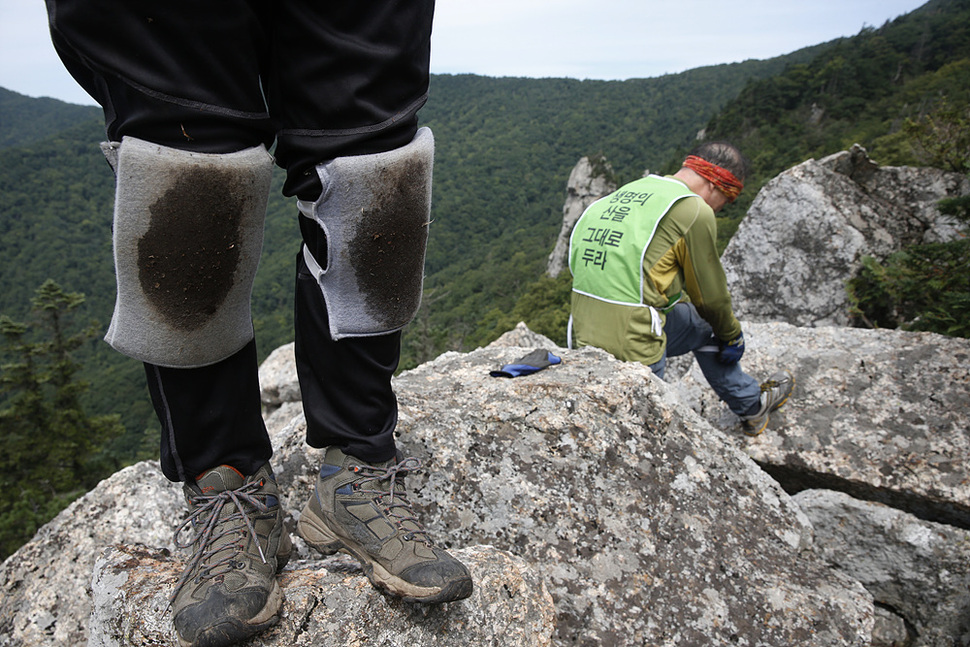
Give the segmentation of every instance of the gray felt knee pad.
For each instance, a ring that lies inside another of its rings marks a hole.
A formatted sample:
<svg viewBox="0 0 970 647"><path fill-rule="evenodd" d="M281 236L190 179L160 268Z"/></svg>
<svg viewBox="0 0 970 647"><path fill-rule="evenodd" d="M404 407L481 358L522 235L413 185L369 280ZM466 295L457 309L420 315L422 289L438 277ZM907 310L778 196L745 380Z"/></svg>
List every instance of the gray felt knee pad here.
<svg viewBox="0 0 970 647"><path fill-rule="evenodd" d="M340 158L318 165L316 169L324 189L316 202L298 202L299 210L323 229L327 242L327 259L316 259L304 245L304 257L325 296L332 338L336 339L384 334L400 330L412 319L420 304L429 223L434 142L430 129L421 128L408 145L389 152Z"/></svg>
<svg viewBox="0 0 970 647"><path fill-rule="evenodd" d="M253 280L259 260L273 159L262 146L230 154L202 154L177 150L126 136L122 142L101 145L117 176L114 221L114 256L117 281L117 299L106 341L118 351L141 361L168 367L187 368L212 364L234 354L253 338L250 303Z"/></svg>

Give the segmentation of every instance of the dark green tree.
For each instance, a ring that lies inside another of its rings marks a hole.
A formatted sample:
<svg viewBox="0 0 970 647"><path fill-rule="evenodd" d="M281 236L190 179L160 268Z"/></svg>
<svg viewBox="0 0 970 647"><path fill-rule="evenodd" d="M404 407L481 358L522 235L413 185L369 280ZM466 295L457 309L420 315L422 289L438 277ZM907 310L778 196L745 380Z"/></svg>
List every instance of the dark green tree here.
<svg viewBox="0 0 970 647"><path fill-rule="evenodd" d="M0 559L5 558L31 537L39 527L117 467L102 451L104 445L124 431L118 415L88 416L80 400L88 385L77 377L80 367L71 354L95 334L92 326L73 333L72 314L84 300L83 294L66 292L52 280L47 280L37 290L32 302L33 322L17 322L5 315L0 316L0 333L3 337L3 363L0 367L0 545Z"/></svg>
<svg viewBox="0 0 970 647"><path fill-rule="evenodd" d="M943 95L933 109L924 114L920 118L907 120L904 126L904 133L908 135L921 160L929 165L961 173L970 173L970 104L953 102Z"/></svg>
<svg viewBox="0 0 970 647"><path fill-rule="evenodd" d="M965 238L947 243L938 243L914 246L892 255L881 264L870 257L865 259L860 274L849 282L849 294L852 305L851 311L858 321L869 327L899 328L915 331L927 331L970 339L970 240Z"/></svg>
<svg viewBox="0 0 970 647"><path fill-rule="evenodd" d="M859 274L847 283L850 311L858 324L870 327L900 328L917 331L928 331L970 339L970 195L942 200L938 205L942 214L951 216L966 227L961 235L949 242L915 245L898 252L881 262L871 257L863 258ZM970 106L955 105L944 97L917 119L908 120L903 129L909 144L927 164L958 172L970 173Z"/></svg>

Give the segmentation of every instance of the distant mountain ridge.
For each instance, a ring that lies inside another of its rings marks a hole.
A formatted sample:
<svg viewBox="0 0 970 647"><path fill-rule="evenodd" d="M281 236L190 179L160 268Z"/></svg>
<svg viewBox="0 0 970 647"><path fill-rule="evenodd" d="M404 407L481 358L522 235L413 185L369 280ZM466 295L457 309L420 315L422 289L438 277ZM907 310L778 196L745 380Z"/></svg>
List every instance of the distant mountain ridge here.
<svg viewBox="0 0 970 647"><path fill-rule="evenodd" d="M0 149L31 144L72 128L82 122L90 120L102 121L102 110L96 107L75 105L51 98L32 98L0 87Z"/></svg>

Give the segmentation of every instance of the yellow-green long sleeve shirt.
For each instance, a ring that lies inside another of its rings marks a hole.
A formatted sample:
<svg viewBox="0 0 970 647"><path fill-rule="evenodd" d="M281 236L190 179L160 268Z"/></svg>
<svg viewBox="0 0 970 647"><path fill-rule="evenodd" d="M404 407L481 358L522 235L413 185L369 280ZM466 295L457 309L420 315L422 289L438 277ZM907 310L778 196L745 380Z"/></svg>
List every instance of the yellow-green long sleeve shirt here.
<svg viewBox="0 0 970 647"><path fill-rule="evenodd" d="M642 265L642 305L629 305L572 291L572 334L574 347L589 345L602 348L623 361L638 361L648 365L661 360L666 344L666 335L657 333L652 318L658 315L661 326L665 319L663 311L684 292L720 340L729 341L740 335L741 326L734 314L724 272L716 247L716 222L713 210L697 195L687 192L663 214L643 254ZM667 183L680 181L670 177L651 176L620 188L619 193L635 184L639 191L650 190L652 183L661 189ZM657 217L656 209L665 209L667 204L652 204L648 201L641 205L634 204L633 217ZM576 262L571 268L576 286L587 266ZM582 218L576 228L584 224Z"/></svg>

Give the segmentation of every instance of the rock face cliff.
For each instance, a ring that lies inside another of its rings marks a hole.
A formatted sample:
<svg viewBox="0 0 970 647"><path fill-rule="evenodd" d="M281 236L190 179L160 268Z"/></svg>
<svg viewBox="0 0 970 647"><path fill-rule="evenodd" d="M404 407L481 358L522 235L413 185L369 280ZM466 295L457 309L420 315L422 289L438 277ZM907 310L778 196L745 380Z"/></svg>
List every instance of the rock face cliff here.
<svg viewBox="0 0 970 647"><path fill-rule="evenodd" d="M857 273L864 255L881 260L908 245L952 239L959 231L954 221L940 215L936 203L943 198L970 194L970 180L964 175L930 168L880 167L869 158L864 149L858 146L818 161L810 160L780 174L762 188L722 256L737 316L744 321L782 321L801 326L849 324L845 281Z"/></svg>
<svg viewBox="0 0 970 647"><path fill-rule="evenodd" d="M566 195L563 210L563 225L547 264L547 274L554 278L568 268L568 248L570 235L575 224L588 206L598 199L614 191L617 187L610 164L602 155L582 157L570 174L567 182Z"/></svg>

